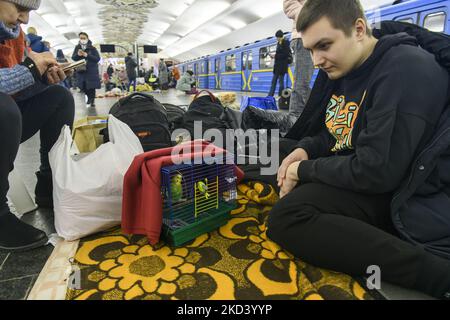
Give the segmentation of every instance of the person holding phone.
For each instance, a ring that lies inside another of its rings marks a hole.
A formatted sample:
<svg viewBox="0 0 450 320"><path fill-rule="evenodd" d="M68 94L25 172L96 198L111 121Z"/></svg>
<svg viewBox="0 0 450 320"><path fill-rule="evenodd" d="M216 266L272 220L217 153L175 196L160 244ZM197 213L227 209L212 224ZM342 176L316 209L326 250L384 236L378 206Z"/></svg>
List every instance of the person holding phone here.
<svg viewBox="0 0 450 320"><path fill-rule="evenodd" d="M87 60L86 68L81 68L77 69L77 86L83 91L87 97L87 107L95 107L96 89L101 89L101 82L99 74L98 64L100 60L100 56L98 50L93 46L88 34L84 32L79 32L79 44L75 48L72 57L73 61Z"/></svg>
<svg viewBox="0 0 450 320"><path fill-rule="evenodd" d="M13 164L20 144L32 137L35 133L40 132L40 167L37 173L37 184L35 189L36 203L41 207L53 207L52 190L52 175L48 157L48 153L57 139L64 125L72 125L74 117L74 101L70 92L65 88L57 84L65 79L66 75L52 54L48 52L43 53L27 52L25 45L25 36L20 25L28 23L30 10L38 10L41 0L0 0L0 144L1 148L0 157L0 249L13 251L30 249L46 244L48 239L45 233L23 222L10 212L6 196L9 188L8 177L13 168Z"/></svg>

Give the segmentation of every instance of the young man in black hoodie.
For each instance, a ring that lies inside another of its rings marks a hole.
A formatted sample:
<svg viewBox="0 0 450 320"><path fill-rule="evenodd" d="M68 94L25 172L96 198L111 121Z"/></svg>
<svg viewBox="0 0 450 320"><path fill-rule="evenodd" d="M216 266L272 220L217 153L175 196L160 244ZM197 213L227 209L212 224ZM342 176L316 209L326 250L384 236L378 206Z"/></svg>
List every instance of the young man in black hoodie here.
<svg viewBox="0 0 450 320"><path fill-rule="evenodd" d="M316 108L326 108L317 134L301 139L292 153L283 161L278 174L281 199L271 212L268 223L268 236L298 257L317 266L357 276L367 276L372 266L380 267L381 280L421 291L438 298L450 298L450 261L432 254L399 238L390 217L390 206L393 194L406 176L414 158L432 137L447 102L449 79L447 71L440 66L431 54L418 47L415 38L403 33L385 36L378 40L372 36L360 2L356 0L314 0L306 3L299 16L297 30L302 33L304 45L311 52L314 64L328 75L329 96L317 100L323 103Z"/></svg>

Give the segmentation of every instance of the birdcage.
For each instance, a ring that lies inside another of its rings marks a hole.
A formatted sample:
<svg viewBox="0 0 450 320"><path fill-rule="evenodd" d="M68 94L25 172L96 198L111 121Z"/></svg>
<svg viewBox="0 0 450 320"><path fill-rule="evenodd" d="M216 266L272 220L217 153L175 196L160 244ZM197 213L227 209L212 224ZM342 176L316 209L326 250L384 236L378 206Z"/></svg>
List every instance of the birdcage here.
<svg viewBox="0 0 450 320"><path fill-rule="evenodd" d="M166 166L161 169L162 185L161 192L163 200L163 229L162 238L171 244L177 246L187 242L202 234L209 232L227 223L230 216L230 211L236 208L236 200L237 196L236 185L237 178L234 169L233 158L214 157L194 163Z"/></svg>

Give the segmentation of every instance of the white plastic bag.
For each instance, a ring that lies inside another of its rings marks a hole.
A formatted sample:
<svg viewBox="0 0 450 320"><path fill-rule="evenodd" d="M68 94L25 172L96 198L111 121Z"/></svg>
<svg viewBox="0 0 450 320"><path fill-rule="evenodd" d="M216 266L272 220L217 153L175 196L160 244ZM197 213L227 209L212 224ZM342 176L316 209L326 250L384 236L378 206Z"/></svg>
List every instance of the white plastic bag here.
<svg viewBox="0 0 450 320"><path fill-rule="evenodd" d="M127 125L110 115L108 124L110 141L98 147L94 152L86 154L81 157L75 155L78 151L72 139L69 126L64 127L59 138L49 153L49 158L53 176L53 197L55 217L55 227L58 235L69 241L75 240L120 224L121 220L122 193L124 176L135 156L144 152L139 140Z"/></svg>

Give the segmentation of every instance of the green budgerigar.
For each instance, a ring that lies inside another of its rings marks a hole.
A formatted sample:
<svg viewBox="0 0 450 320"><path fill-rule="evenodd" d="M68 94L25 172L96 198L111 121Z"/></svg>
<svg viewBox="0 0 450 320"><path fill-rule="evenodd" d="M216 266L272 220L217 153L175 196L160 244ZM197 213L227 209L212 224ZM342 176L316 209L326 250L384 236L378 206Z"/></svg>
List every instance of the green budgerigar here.
<svg viewBox="0 0 450 320"><path fill-rule="evenodd" d="M171 193L172 203L174 203L179 202L182 198L183 194L183 190L182 183L183 178L181 174L177 174L173 176L171 180Z"/></svg>

